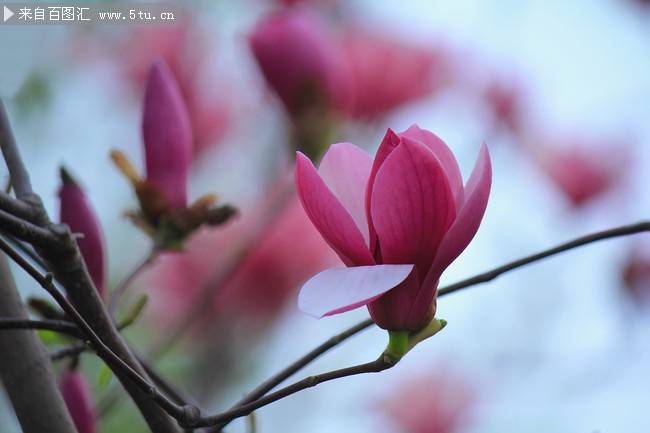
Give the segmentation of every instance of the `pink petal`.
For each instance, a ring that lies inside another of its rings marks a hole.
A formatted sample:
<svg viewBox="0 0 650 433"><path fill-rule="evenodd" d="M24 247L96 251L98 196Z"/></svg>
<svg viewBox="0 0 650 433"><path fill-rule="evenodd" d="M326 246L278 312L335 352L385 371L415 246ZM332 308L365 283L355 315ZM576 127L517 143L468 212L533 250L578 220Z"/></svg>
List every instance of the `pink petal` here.
<svg viewBox="0 0 650 433"><path fill-rule="evenodd" d="M474 237L478 229L485 212L490 194L492 175L491 161L487 146L483 144L479 153L477 161L465 188L466 201L454 222L441 243L434 262L426 278L427 283L437 280L442 272L460 255Z"/></svg>
<svg viewBox="0 0 650 433"><path fill-rule="evenodd" d="M430 267L439 244L455 217L455 207L452 194L446 174L436 156L424 144L404 136L402 142L386 159L378 171L372 191L371 213L373 222L378 238L382 263L415 263L420 276L424 276Z"/></svg>
<svg viewBox="0 0 650 433"><path fill-rule="evenodd" d="M297 191L303 206L310 219L330 246L334 249L346 265L350 266L357 265L367 265L374 264L374 259L370 253L362 235L351 216L324 182L309 159L298 151L297 156L295 176Z"/></svg>
<svg viewBox="0 0 650 433"><path fill-rule="evenodd" d="M413 269L413 264L405 265L378 265L328 269L317 274L304 284L299 294L298 305L303 312L318 318L351 310L367 304L398 285L407 278Z"/></svg>
<svg viewBox="0 0 650 433"><path fill-rule="evenodd" d="M444 141L430 131L421 129L418 125L414 124L405 131L399 134L400 137L408 137L421 142L431 149L438 159L446 173L453 193L457 211L459 211L464 202L463 185L461 172L454 154Z"/></svg>
<svg viewBox="0 0 650 433"><path fill-rule="evenodd" d="M369 227L370 247L370 251L374 254L377 248L377 238L372 221L371 208L372 194L372 190L378 170L388 156L400 143L400 138L392 129L388 128L386 133L377 151L369 177L367 184L365 205L367 218Z"/></svg>
<svg viewBox="0 0 650 433"><path fill-rule="evenodd" d="M365 198L366 186L373 162L367 152L350 143L338 143L331 146L321 161L318 171L324 181L350 215L363 236L367 245L369 240L368 223L365 211Z"/></svg>
<svg viewBox="0 0 650 433"><path fill-rule="evenodd" d="M69 412L72 418L78 433L96 433L96 424L94 408L91 392L84 376L79 372L75 370L64 373L61 380L60 387L61 392Z"/></svg>
<svg viewBox="0 0 650 433"><path fill-rule="evenodd" d="M147 180L166 196L172 207L185 207L187 203L187 181L192 149L192 133L188 113L179 88L171 72L163 62L157 62L151 67L145 93L142 125L145 153Z"/></svg>

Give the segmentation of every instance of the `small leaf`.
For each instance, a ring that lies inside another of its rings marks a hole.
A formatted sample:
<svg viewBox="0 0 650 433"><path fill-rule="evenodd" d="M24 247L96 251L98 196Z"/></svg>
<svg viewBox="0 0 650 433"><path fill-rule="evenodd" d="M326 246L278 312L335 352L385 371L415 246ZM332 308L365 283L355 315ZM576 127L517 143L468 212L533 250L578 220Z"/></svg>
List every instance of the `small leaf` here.
<svg viewBox="0 0 650 433"><path fill-rule="evenodd" d="M126 316L121 322L119 328L123 329L133 324L139 317L142 313L148 301L148 295L143 293L132 306Z"/></svg>
<svg viewBox="0 0 650 433"><path fill-rule="evenodd" d="M99 372L98 381L98 386L99 390L101 390L105 389L108 384L109 384L113 374L112 370L105 364L103 364Z"/></svg>
<svg viewBox="0 0 650 433"><path fill-rule="evenodd" d="M38 330L37 333L44 345L48 346L52 346L65 344L71 340L63 335L57 332L49 330Z"/></svg>

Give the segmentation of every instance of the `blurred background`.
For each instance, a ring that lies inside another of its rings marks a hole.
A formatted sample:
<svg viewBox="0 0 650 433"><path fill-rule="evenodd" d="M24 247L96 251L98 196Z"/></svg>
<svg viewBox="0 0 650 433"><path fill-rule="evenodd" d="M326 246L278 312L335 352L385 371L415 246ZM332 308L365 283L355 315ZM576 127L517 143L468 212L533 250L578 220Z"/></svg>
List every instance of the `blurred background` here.
<svg viewBox="0 0 650 433"><path fill-rule="evenodd" d="M194 136L190 200L211 192L240 209L240 215L223 227L203 230L191 239L184 252L164 254L138 278L120 304L119 318L143 292L150 297L143 316L124 333L129 341L149 357L162 373L213 413L226 408L254 386L329 337L368 317L365 309L316 321L295 308L299 284L320 270L339 262L309 223L292 190L292 164L296 148L317 159L331 142L351 141L373 154L388 127L400 132L415 123L436 133L452 148L466 177L484 140L491 150L495 174L485 221L471 245L443 276L442 286L584 234L649 218L650 212L650 2L640 0L510 1L245 0L176 3L179 13L172 25L0 26L0 94L7 103L14 131L35 186L51 215L58 215L58 167L64 164L83 185L100 220L107 245L110 290L151 250L150 240L123 216L137 205L133 190L110 161L109 150L120 149L143 171L141 119L145 78L153 60L165 61L177 80L190 115ZM647 234L603 242L558 256L439 300L437 316L450 322L443 332L415 349L395 368L378 375L359 376L318 386L256 411L257 432L378 432L382 433L543 432L646 432L650 422L650 239ZM92 354L85 354L79 364L93 393L99 432L143 432L147 429L131 402ZM374 328L346 342L301 372L299 377L374 359L384 349L386 333ZM8 401L0 393L0 424L6 433L20 432ZM35 283L16 268L16 277L25 296L42 296ZM227 431L250 431L250 420L236 419ZM69 343L59 338L46 338L52 352Z"/></svg>

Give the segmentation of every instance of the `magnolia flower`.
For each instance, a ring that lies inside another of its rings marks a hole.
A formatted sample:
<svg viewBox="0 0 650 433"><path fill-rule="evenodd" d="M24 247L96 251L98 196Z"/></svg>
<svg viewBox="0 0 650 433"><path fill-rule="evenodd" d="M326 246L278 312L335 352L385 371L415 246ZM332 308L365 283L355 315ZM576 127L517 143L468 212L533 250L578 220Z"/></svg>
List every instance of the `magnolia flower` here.
<svg viewBox="0 0 650 433"><path fill-rule="evenodd" d="M64 400L78 432L79 433L96 433L96 425L94 409L91 392L83 375L77 370L65 371L60 383L60 389Z"/></svg>
<svg viewBox="0 0 650 433"><path fill-rule="evenodd" d="M104 238L97 218L90 205L84 192L64 168L61 168L61 175L62 185L59 190L60 206L60 221L68 225L72 233L79 234L76 240L88 271L99 294L103 298L106 291L105 283L106 263Z"/></svg>
<svg viewBox="0 0 650 433"><path fill-rule="evenodd" d="M145 91L142 127L145 150L146 172L146 180L148 184L162 193L170 205L175 208L187 207L187 189L188 173L191 160L192 133L187 111L177 84L167 66L161 62L156 62L151 68Z"/></svg>
<svg viewBox="0 0 650 433"><path fill-rule="evenodd" d="M320 105L332 108L340 108L347 103L347 76L344 71L340 48L333 35L328 33L326 26L316 16L299 9L287 9L268 17L257 24L250 37L250 45L254 56L268 84L277 94L291 115L297 115L307 108Z"/></svg>
<svg viewBox="0 0 650 433"><path fill-rule="evenodd" d="M474 170L465 187L454 155L444 142L432 133L415 125L399 135L388 129L374 160L364 151L349 142L332 145L324 157L317 171L309 159L298 152L295 175L298 193L306 213L324 238L348 267L326 270L316 275L303 286L299 298L299 307L307 313L319 317L340 313L366 305L374 321L383 329L417 331L427 325L435 315L437 285L442 272L467 246L477 231L487 205L491 184L491 165L487 146L482 147Z"/></svg>

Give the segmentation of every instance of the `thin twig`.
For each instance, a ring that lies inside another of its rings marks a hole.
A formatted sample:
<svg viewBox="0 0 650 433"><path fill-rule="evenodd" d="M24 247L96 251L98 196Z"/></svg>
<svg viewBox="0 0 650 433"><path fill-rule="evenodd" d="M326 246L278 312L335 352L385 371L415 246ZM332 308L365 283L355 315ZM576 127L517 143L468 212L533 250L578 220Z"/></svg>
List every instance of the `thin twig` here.
<svg viewBox="0 0 650 433"><path fill-rule="evenodd" d="M8 234L3 234L7 241L16 248L26 255L44 272L48 272L47 266L43 261L31 247L23 242Z"/></svg>
<svg viewBox="0 0 650 433"><path fill-rule="evenodd" d="M36 245L42 246L56 242L55 237L46 229L38 226L28 221L15 216L1 209L0 210L0 230L4 233L10 234L20 239Z"/></svg>
<svg viewBox="0 0 650 433"><path fill-rule="evenodd" d="M85 336L92 344L98 356L102 358L111 369L125 375L144 392L148 394L158 405L170 415L178 420L183 420L199 412L197 408L185 406L181 407L169 399L111 350L99 337L63 294L54 286L51 274L43 275L24 259L5 242L0 239L0 248L15 262L35 280L52 296L65 312L81 330Z"/></svg>
<svg viewBox="0 0 650 433"><path fill-rule="evenodd" d="M32 194L32 189L29 175L24 165L13 135L8 117L3 101L0 98L0 146L9 171L13 188L16 194L17 198L22 199Z"/></svg>
<svg viewBox="0 0 650 433"><path fill-rule="evenodd" d="M20 218L33 222L36 220L35 215L34 209L28 204L11 196L6 192L0 190L0 209L4 210L13 215Z"/></svg>
<svg viewBox="0 0 650 433"><path fill-rule="evenodd" d="M379 358L371 362L332 371L322 374L308 377L268 395L245 405L239 406L233 409L213 416L201 417L197 423L192 425L192 427L207 427L220 424L225 423L237 418L248 415L255 410L289 396L303 390L313 387L321 383L350 376L368 373L377 373L393 367L396 363L386 356L382 354Z"/></svg>
<svg viewBox="0 0 650 433"><path fill-rule="evenodd" d="M440 289L437 296L443 296L471 286L491 281L505 273L560 253L598 241L650 231L650 221L643 221L638 223L613 228L587 235L561 244L557 246L540 252L511 262L486 272L450 285Z"/></svg>
<svg viewBox="0 0 650 433"><path fill-rule="evenodd" d="M0 330L23 329L38 329L54 331L56 332L65 334L76 338L80 338L80 333L78 328L73 323L62 320L52 320L48 319L38 320L14 318L0 317Z"/></svg>
<svg viewBox="0 0 650 433"><path fill-rule="evenodd" d="M153 263L158 256L159 250L153 248L147 256L125 277L111 294L108 305L109 314L114 317L121 298L131 285L132 283L139 274L151 264Z"/></svg>

